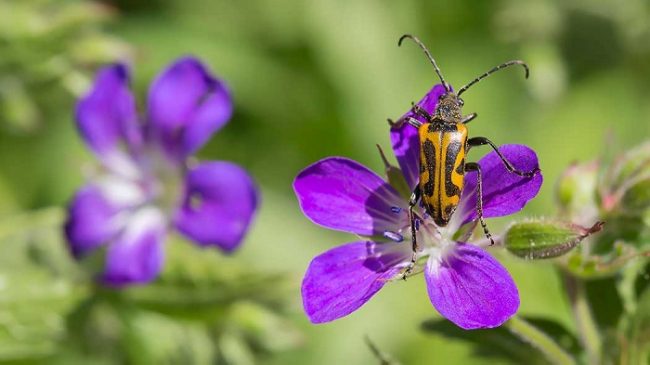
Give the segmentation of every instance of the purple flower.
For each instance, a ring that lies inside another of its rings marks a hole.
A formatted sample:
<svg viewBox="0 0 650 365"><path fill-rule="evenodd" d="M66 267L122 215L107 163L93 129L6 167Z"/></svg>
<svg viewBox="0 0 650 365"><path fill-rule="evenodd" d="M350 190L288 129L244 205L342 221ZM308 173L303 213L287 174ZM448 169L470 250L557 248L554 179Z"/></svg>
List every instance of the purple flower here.
<svg viewBox="0 0 650 365"><path fill-rule="evenodd" d="M135 100L129 88L129 76L126 67L118 64L106 67L100 71L90 92L78 102L76 113L77 125L82 137L101 163L101 169L88 184L77 192L70 205L65 231L72 254L79 259L103 247L105 251L105 267L100 279L106 284L116 286L148 282L156 278L164 260L163 242L166 234L172 227L201 246L215 246L229 253L238 247L252 220L258 200L256 187L247 172L233 163L222 161L189 163L190 156L207 142L212 134L225 125L232 115L231 95L224 82L216 78L196 58L186 57L173 62L156 80L149 90L146 118L137 115Z"/></svg>
<svg viewBox="0 0 650 365"><path fill-rule="evenodd" d="M309 319L314 323L328 322L347 315L359 308L384 286L387 281L398 278L411 260L410 222L407 215L408 201L382 178L359 163L342 157L331 157L317 162L303 170L294 180L294 188L303 213L315 223L328 228L352 233L361 236L360 240L332 249L314 258L306 272L302 285L303 304ZM421 249L418 253L418 266L423 270L431 303L442 315L464 329L489 328L499 326L515 313L520 305L516 286L506 269L487 252L477 245L457 241L456 236L462 226L476 221L476 172L470 172L466 174L466 184L458 209L446 227L437 227L420 207L415 210L419 218L418 242ZM531 178L522 178L507 171L495 152L491 152L479 161L483 174L484 214L485 218L508 215L521 210L526 203L536 195L542 183L542 175L538 174ZM419 145L413 138L416 129L405 123L391 132L394 149L408 184L413 187L417 182L417 169ZM539 167L535 152L523 145L505 145L499 149L519 170L530 171ZM434 109L442 87L437 85L419 104L430 112Z"/></svg>

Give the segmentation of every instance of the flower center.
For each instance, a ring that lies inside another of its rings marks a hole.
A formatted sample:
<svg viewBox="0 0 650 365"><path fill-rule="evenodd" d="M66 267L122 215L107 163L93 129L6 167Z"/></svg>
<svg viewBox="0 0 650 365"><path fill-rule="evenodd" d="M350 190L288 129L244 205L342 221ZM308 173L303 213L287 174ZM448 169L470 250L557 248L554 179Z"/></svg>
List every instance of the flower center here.
<svg viewBox="0 0 650 365"><path fill-rule="evenodd" d="M414 218L413 223L416 233L418 249L417 256L418 259L429 256L440 261L444 260L456 245L453 237L459 227L458 222L452 218L452 222L447 226L443 227L438 227L433 221L422 207L417 207L414 211ZM396 229L384 231L383 236L395 242L404 242L410 245L412 234L412 225L408 215L408 210L398 207L391 207L391 213L395 215Z"/></svg>
<svg viewBox="0 0 650 365"><path fill-rule="evenodd" d="M152 205L158 208L164 213L167 218L171 218L177 208L182 202L184 191L184 179L186 168L184 163L180 161L173 161L156 147L152 146L147 149L140 157L139 164L142 171L142 175L139 184L145 193L146 199L143 205Z"/></svg>

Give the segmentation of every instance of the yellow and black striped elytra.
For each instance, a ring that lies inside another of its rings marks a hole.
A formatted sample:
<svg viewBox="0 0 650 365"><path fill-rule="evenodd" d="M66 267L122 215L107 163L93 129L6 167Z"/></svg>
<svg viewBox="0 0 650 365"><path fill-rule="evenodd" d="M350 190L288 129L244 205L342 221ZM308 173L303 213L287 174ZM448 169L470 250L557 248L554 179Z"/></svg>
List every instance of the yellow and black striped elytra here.
<svg viewBox="0 0 650 365"><path fill-rule="evenodd" d="M419 128L419 138L421 143L420 160L419 188L421 193L421 199L425 209L438 226L446 226L459 203L464 184L464 172L466 149L468 133L466 127L462 124L424 123Z"/></svg>
<svg viewBox="0 0 650 365"><path fill-rule="evenodd" d="M413 256L410 264L403 274L403 279L411 272L416 262L418 248L416 232L418 228L419 219L414 213L414 209L420 200L424 209L438 226L443 227L447 225L460 202L464 186L465 172L475 171L477 176L477 200L476 207L477 215L486 237L494 244L493 240L483 218L482 176L480 166L474 162L466 162L466 156L470 148L487 144L493 148L509 172L524 177L533 177L539 170L525 172L517 170L499 151L496 145L485 137L477 137L469 138L466 124L475 118L477 114L462 115L463 100L459 96L473 85L497 71L513 65L520 65L524 67L528 79L529 68L523 61L515 60L506 62L489 70L455 92L444 79L435 61L426 47L416 37L407 34L401 37L398 44L400 45L404 39L410 39L420 46L432 64L445 89L445 93L439 99L434 114L431 114L417 105L413 105L412 111L427 122L423 122L411 117L400 120L396 124L407 123L418 129L420 147L419 170L419 181L412 194L409 203L409 216L411 227Z"/></svg>

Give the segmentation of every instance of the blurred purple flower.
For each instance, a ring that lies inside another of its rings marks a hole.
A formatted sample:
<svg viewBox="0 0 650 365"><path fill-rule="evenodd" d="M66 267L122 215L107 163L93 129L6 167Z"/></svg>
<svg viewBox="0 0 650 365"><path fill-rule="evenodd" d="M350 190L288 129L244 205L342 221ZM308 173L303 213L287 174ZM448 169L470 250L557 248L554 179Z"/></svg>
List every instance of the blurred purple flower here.
<svg viewBox="0 0 650 365"><path fill-rule="evenodd" d="M330 157L317 162L300 172L293 183L303 213L315 223L328 228L360 235L362 239L330 250L314 258L306 272L302 285L303 306L312 323L328 322L347 315L359 308L384 286L387 281L398 278L411 260L410 223L407 212L409 202L382 178L359 163L342 157ZM428 257L423 268L429 296L434 307L445 317L464 329L489 328L499 326L513 315L519 307L519 295L515 284L505 268L480 246L454 240L461 226L476 221L476 172L469 172L459 207L447 227L437 227L419 206L416 210L419 220L418 241L421 249L418 253L418 260ZM508 215L521 210L528 201L536 196L542 183L542 175L538 174L531 178L522 178L507 171L495 152L491 152L479 161L483 174L484 214L485 218ZM393 146L402 170L409 185L414 186L417 182L419 144L412 139L415 129L407 123L390 133ZM524 145L504 145L499 149L519 170L530 171L538 167L536 153ZM440 94L440 87L435 86L419 104L432 113Z"/></svg>
<svg viewBox="0 0 650 365"><path fill-rule="evenodd" d="M232 100L226 85L214 76L196 58L184 57L171 64L154 82L149 91L147 116L142 120L137 114L135 100L129 88L129 76L125 65L116 64L100 70L91 91L78 102L76 113L77 126L83 139L102 164L102 172L78 191L70 204L65 230L72 254L79 259L101 247L105 248L105 267L100 279L107 285L116 286L148 282L156 278L161 269L164 258L163 240L167 232L173 228L201 246L216 246L228 253L236 249L247 231L257 207L258 193L254 182L245 170L231 162L217 161L188 164L190 156L209 140L210 136L226 124L232 113Z"/></svg>

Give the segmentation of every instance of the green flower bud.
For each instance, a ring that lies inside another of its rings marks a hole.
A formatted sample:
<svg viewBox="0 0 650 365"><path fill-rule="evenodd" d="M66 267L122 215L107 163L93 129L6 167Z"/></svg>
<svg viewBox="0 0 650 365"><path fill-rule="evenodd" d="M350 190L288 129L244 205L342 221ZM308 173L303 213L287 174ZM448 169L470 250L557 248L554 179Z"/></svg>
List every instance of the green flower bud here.
<svg viewBox="0 0 650 365"><path fill-rule="evenodd" d="M594 161L583 164L579 164L575 163L568 167L557 182L555 189L556 198L563 213L573 220L592 222L596 218L598 211L596 200L597 173L599 165Z"/></svg>
<svg viewBox="0 0 650 365"><path fill-rule="evenodd" d="M648 176L633 183L630 187L626 189L621 199L621 206L624 211L630 213L635 214L639 213L640 214L650 209L650 173Z"/></svg>
<svg viewBox="0 0 650 365"><path fill-rule="evenodd" d="M646 210L650 209L650 141L627 152L614 162L606 175L605 190L607 194L603 199L605 211L618 211L625 214L642 215Z"/></svg>
<svg viewBox="0 0 650 365"><path fill-rule="evenodd" d="M515 255L527 259L544 259L557 257L563 255L573 249L583 240L590 235L601 230L604 222L598 222L590 228L585 228L581 226L564 222L540 220L521 222L510 226L504 236L503 241L506 249Z"/></svg>
<svg viewBox="0 0 650 365"><path fill-rule="evenodd" d="M632 179L636 179L640 176L648 176L650 173L650 142L647 142L630 150L625 153L616 160L613 165L610 172L611 178L611 186L615 188L620 188Z"/></svg>

